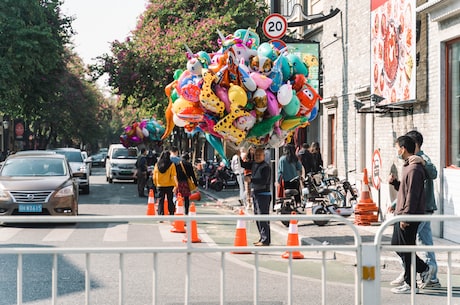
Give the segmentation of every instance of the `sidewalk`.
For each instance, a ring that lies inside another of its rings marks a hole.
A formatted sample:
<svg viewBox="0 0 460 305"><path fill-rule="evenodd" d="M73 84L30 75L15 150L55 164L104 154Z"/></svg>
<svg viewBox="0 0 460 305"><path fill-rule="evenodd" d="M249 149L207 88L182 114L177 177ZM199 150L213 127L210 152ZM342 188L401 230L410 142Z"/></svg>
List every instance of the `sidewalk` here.
<svg viewBox="0 0 460 305"><path fill-rule="evenodd" d="M337 222L331 222L324 226L319 227L311 222L300 222L298 225L298 233L302 244L307 245L329 244L344 245L349 245L354 243L353 231L345 225ZM219 192L209 189L207 190L200 188L205 200L206 196L215 202L219 206L233 210L242 208L238 201L239 197L239 189L225 189ZM355 225L362 239L363 244L372 244L376 234L380 228L380 224L367 226ZM393 252L383 252L381 258L382 268L388 268L397 270L401 270L398 256ZM445 252L438 252L436 255L439 272L446 273L448 254ZM287 236L288 230L277 220L271 227L272 230ZM382 242L386 244L390 243L393 230L392 225L386 228L382 237ZM434 244L442 246L459 245L443 238L433 237ZM452 267L460 267L460 253L452 253ZM336 253L336 258L347 261L355 259L348 253ZM353 222L353 215L346 219Z"/></svg>

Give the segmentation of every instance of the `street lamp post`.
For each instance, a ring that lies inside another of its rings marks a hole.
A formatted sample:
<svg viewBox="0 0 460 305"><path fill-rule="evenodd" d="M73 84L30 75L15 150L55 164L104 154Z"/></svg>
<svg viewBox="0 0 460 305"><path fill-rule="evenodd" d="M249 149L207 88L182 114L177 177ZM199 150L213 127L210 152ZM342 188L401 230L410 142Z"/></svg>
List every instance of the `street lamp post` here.
<svg viewBox="0 0 460 305"><path fill-rule="evenodd" d="M3 130L3 156L6 158L8 154L9 146L9 117L7 116L3 116L3 120L2 124Z"/></svg>

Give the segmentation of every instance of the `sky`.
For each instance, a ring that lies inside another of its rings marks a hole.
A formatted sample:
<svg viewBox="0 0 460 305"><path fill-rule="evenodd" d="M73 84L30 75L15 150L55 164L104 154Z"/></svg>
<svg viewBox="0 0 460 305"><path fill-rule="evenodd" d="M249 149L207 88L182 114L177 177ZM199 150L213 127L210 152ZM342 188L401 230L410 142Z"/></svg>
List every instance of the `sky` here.
<svg viewBox="0 0 460 305"><path fill-rule="evenodd" d="M62 7L63 14L74 18L72 26L76 33L73 38L75 50L82 59L87 64L95 63L95 58L105 53L110 53L110 44L115 40L125 41L125 39L136 26L138 18L145 10L148 0L64 0Z"/></svg>

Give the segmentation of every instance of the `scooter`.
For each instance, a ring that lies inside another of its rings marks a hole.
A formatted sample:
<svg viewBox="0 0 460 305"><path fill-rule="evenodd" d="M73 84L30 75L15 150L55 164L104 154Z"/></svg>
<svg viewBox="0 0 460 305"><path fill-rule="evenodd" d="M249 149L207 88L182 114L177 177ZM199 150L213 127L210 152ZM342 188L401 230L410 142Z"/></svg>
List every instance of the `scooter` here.
<svg viewBox="0 0 460 305"><path fill-rule="evenodd" d="M299 194L299 190L295 189L288 189L284 190L284 197L278 198L275 203L273 210L278 214L292 214L292 212L299 214L305 213L306 201L303 200L304 197L303 195L307 190L304 188L302 188L301 202L296 202L295 197ZM290 222L288 219L281 221L284 226L288 227ZM298 176L290 180L290 182L301 181L301 178ZM302 183L299 184L302 185Z"/></svg>
<svg viewBox="0 0 460 305"><path fill-rule="evenodd" d="M354 211L354 206L347 199L345 194L338 190L338 179L324 179L320 173L309 173L304 183L305 183L307 191L305 193L307 202L307 206L311 206L311 211L313 215L336 214L344 217L348 217L352 215ZM319 226L324 226L330 221L326 220L315 220L314 223Z"/></svg>

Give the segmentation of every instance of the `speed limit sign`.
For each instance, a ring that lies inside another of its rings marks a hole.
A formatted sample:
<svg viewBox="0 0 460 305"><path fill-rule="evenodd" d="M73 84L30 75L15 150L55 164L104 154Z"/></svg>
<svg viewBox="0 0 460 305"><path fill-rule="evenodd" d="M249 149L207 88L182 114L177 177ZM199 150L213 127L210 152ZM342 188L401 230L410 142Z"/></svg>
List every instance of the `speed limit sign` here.
<svg viewBox="0 0 460 305"><path fill-rule="evenodd" d="M270 38L271 39L276 39L280 38L285 35L285 34L287 30L287 21L285 17L279 14L275 13L270 15L266 18L265 19L263 23L263 31L266 37Z"/></svg>

